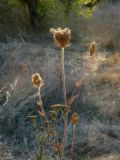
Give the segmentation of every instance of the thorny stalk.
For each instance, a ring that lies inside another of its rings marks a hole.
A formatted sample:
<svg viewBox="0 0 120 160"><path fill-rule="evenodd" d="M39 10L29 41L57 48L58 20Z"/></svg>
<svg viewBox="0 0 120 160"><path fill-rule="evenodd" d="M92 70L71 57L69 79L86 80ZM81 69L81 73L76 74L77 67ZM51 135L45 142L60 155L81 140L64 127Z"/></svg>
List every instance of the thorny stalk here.
<svg viewBox="0 0 120 160"><path fill-rule="evenodd" d="M41 95L41 91L39 86L38 90L38 94L39 102L41 103L41 107L42 105ZM43 108L44 107L42 107L42 108Z"/></svg>

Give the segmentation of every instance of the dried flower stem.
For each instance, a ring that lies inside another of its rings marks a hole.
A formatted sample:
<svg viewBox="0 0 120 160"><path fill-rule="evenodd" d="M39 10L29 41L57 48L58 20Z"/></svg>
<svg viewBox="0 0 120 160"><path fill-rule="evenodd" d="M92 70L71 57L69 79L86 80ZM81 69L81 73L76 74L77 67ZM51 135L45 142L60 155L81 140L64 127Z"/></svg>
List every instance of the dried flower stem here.
<svg viewBox="0 0 120 160"><path fill-rule="evenodd" d="M66 89L65 76L64 61L64 48L61 48L61 65L62 75L63 87L64 101L65 105L68 107L66 95ZM63 150L62 154L61 159L62 160L64 155L64 150L65 144L67 140L67 126L68 112L67 112L64 119L64 130L63 145Z"/></svg>
<svg viewBox="0 0 120 160"><path fill-rule="evenodd" d="M38 95L39 103L42 105L40 106L42 111L43 111L43 107L41 97L41 91L39 86L38 91ZM43 152L43 145L41 141L40 148L40 153L39 160L42 160Z"/></svg>
<svg viewBox="0 0 120 160"><path fill-rule="evenodd" d="M45 112L42 102L41 95L41 91L39 86L38 91L38 97L39 101L41 104L40 108L41 106L41 110L44 114L45 113L44 117L47 123L48 123L48 127L51 128L50 124Z"/></svg>
<svg viewBox="0 0 120 160"><path fill-rule="evenodd" d="M40 87L38 89L38 97L40 102L42 102L41 98L41 94Z"/></svg>
<svg viewBox="0 0 120 160"><path fill-rule="evenodd" d="M76 129L76 125L73 125L73 135L72 140L71 151L71 155L73 153L73 149L75 141L75 135Z"/></svg>
<svg viewBox="0 0 120 160"><path fill-rule="evenodd" d="M40 160L42 160L43 152L43 144L41 142L40 149Z"/></svg>
<svg viewBox="0 0 120 160"><path fill-rule="evenodd" d="M64 48L61 48L61 62L62 76L63 86L64 100L66 106L67 104L66 91L66 86L65 79L65 75L64 62Z"/></svg>
<svg viewBox="0 0 120 160"><path fill-rule="evenodd" d="M48 124L48 127L51 128L50 124L45 112L42 102L41 95L41 91L39 86L38 91L38 99L41 105L40 104L41 110L44 114L45 113L44 117ZM40 155L39 159L42 160L43 153L44 149L44 146L47 144L43 144L43 138L40 146Z"/></svg>

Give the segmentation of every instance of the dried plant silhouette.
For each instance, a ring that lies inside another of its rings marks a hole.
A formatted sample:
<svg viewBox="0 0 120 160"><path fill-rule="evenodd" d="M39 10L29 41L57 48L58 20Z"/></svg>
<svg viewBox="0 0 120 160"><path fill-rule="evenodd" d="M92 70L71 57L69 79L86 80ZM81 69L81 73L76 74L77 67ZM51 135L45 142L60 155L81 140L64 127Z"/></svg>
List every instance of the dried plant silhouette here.
<svg viewBox="0 0 120 160"><path fill-rule="evenodd" d="M87 57L85 68L83 73L79 80L75 81L73 90L70 97L68 99L67 96L65 71L64 60L64 56L65 48L69 46L71 38L71 30L67 28L63 29L60 28L56 29L51 28L50 31L53 35L53 38L58 47L61 49L61 61L60 59L61 67L61 74L62 78L64 103L62 104L55 104L51 106L49 112L46 108L43 103L41 95L41 90L44 86L44 81L40 75L39 73L34 73L32 76L32 83L34 87L37 91L35 98L36 98L36 109L38 114L29 116L31 120L36 131L36 140L38 144L38 150L36 150L36 160L41 160L45 159L46 154L45 152L46 148L51 150L52 149L58 160L63 160L65 157L65 149L67 142L68 127L71 122L72 128L71 147L70 151L71 157L72 160L74 152L74 148L76 141L76 129L79 122L79 114L76 112L71 113L71 106L74 102L77 94L78 89L83 85L86 85L88 82L89 76L94 75L96 82L100 81L104 82L104 78L107 79L118 79L119 75L112 70L118 60L119 54L114 55L112 58L110 57L107 58L98 56L97 53L97 49L95 41L91 43L87 54L86 53ZM63 134L59 140L59 132L57 129L57 123L61 121L62 124L64 120ZM102 73L96 73L103 64L110 64L111 66ZM38 123L39 119L41 121L39 125Z"/></svg>
<svg viewBox="0 0 120 160"><path fill-rule="evenodd" d="M63 52L62 48L59 46L62 51L60 53L63 58L59 59L61 66L60 71L61 69L61 73L63 88L62 86L63 93L61 100L61 102L63 98L62 104L55 104L51 106L46 107L42 99L41 92L42 88L44 91L44 80L41 75L42 74L37 73L33 73L31 77L31 82L35 90L35 103L36 101L35 110L38 112L33 112L27 117L31 119L32 124L35 131L35 140L37 144L38 148L36 146L36 160L46 160L46 150L48 150L55 155L58 160L62 160L66 158L68 153L69 152L70 158L74 160L74 157L77 145L78 129L81 123L83 126L83 117L79 115L76 111L76 106L74 109L74 103L78 94L81 96L81 90L79 90L83 85L89 88L89 80L95 82L91 85L97 85L92 89L103 86L106 84L110 84L112 89L116 88L116 93L119 89L120 84L119 81L120 76L119 71L119 61L120 57L119 53L112 55L106 56L102 55L97 52L97 46L95 42L92 42L88 51L84 55L85 59L86 57L84 65L82 69L82 73L75 82L73 81L74 85L73 89L70 94L68 99L67 95L68 95L66 88L66 83L65 79L68 80L65 71L66 69L64 65L64 56L67 55L62 56ZM17 77L13 83L7 85L0 90L0 97L1 109L6 107L12 97L11 96L15 95L17 90L17 85L19 85L19 78ZM110 112L116 114L119 112L119 106L115 108L108 109L108 111L104 109L109 107L107 105L103 110L102 106L100 109L106 112L106 113ZM89 93L88 99L92 97L91 94L97 93L92 90L92 93ZM59 123L62 127L61 131L56 127L59 127ZM113 98L117 95L112 95L107 98ZM80 133L79 139L82 141L81 132ZM88 124L84 123L86 129ZM0 116L0 120L3 119L1 114ZM94 133L90 133L89 137ZM98 99L99 104L101 100ZM79 157L82 157L81 153ZM9 96L7 100L7 95ZM67 149L69 146L69 151ZM93 137L90 139L93 139L94 135ZM67 43L68 47L68 40ZM65 122L66 119L66 124ZM69 138L69 143L68 141ZM85 148L80 148L83 149Z"/></svg>
<svg viewBox="0 0 120 160"><path fill-rule="evenodd" d="M66 106L66 111L67 111L65 116L64 123L64 132L63 147L63 155L61 156L64 156L64 147L67 140L67 126L69 106L68 107L66 93L67 92L66 89L65 75L64 62L64 49L65 47L69 46L69 45L71 38L71 30L68 28L66 28L62 30L61 28L55 29L51 28L50 31L53 35L54 40L57 45L61 48L61 64L62 78L63 88L64 98L64 102Z"/></svg>
<svg viewBox="0 0 120 160"><path fill-rule="evenodd" d="M0 0L0 78L0 160L120 160L120 78L120 45L119 41L120 33L120 0L42 0Z"/></svg>
<svg viewBox="0 0 120 160"><path fill-rule="evenodd" d="M43 87L44 83L44 82L39 73L34 73L32 76L32 82L33 86L37 89L37 95L36 93L37 99L37 111L43 122L43 126L39 127L36 125L37 116L35 115L30 116L30 117L34 123L35 128L38 129L40 134L38 134L39 144L40 145L39 150L36 154L36 160L41 160L44 156L44 149L48 146L48 142L49 142L54 150L58 159L63 160L65 156L65 146L67 142L67 136L68 128L67 128L70 122L73 126L73 133L71 147L71 157L72 155L75 142L76 127L78 123L79 119L79 116L77 112L73 113L71 118L69 120L68 116L71 111L71 106L72 104L75 100L75 96L78 89L79 88L85 83L86 77L86 73L90 71L91 69L91 58L93 62L94 61L93 57L95 54L96 50L96 46L95 42L92 42L90 47L89 50L88 59L86 67L86 70L80 80L78 80L75 82L73 91L71 96L68 100L66 94L67 94L66 87L65 73L64 62L64 48L68 46L69 46L70 41L71 37L71 30L67 28L66 28L62 30L61 28L55 29L51 28L50 31L53 35L54 40L57 45L61 48L61 70L63 87L64 103L65 104L57 104L50 106L51 109L48 114L44 109L44 107L41 96L41 87ZM64 121L64 130L63 134L62 141L59 142L58 139L57 134L58 136L57 129L56 131L55 126L58 120L62 120L63 119Z"/></svg>

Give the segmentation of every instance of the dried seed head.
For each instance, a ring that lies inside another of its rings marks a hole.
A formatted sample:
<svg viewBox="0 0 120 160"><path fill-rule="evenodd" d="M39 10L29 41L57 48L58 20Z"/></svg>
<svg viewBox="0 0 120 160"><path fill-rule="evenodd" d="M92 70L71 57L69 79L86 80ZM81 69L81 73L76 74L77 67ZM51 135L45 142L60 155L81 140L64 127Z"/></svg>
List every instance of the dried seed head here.
<svg viewBox="0 0 120 160"><path fill-rule="evenodd" d="M35 88L39 88L43 86L43 80L40 75L39 73L36 73L32 75L32 84L33 84Z"/></svg>
<svg viewBox="0 0 120 160"><path fill-rule="evenodd" d="M89 51L89 55L92 56L95 54L96 50L96 42L93 41L90 46Z"/></svg>
<svg viewBox="0 0 120 160"><path fill-rule="evenodd" d="M53 145L55 150L59 157L63 156L62 155L62 148L63 148L61 143L56 143Z"/></svg>
<svg viewBox="0 0 120 160"><path fill-rule="evenodd" d="M54 40L57 45L61 48L65 48L65 47L69 46L71 38L71 30L68 28L63 29L63 30L60 28L55 29L51 28L50 31L53 35Z"/></svg>
<svg viewBox="0 0 120 160"><path fill-rule="evenodd" d="M78 123L79 117L78 113L76 112L75 111L72 115L71 119L71 123L74 125L76 125Z"/></svg>

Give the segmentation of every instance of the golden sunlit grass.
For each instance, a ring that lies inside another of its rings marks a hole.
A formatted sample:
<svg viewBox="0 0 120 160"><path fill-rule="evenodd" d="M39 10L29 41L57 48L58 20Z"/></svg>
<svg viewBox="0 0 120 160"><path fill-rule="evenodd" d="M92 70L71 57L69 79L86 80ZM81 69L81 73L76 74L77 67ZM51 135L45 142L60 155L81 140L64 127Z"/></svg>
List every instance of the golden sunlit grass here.
<svg viewBox="0 0 120 160"><path fill-rule="evenodd" d="M116 154L117 155L109 155L101 156L98 158L92 159L95 160L119 160L120 159L120 155Z"/></svg>
<svg viewBox="0 0 120 160"><path fill-rule="evenodd" d="M115 53L115 54L110 56L106 58L105 63L111 65L112 65L112 67L119 64L117 63L120 63L120 53Z"/></svg>
<svg viewBox="0 0 120 160"><path fill-rule="evenodd" d="M97 75L96 77L96 81L99 82L104 82L102 83L107 82L114 82L112 83L117 82L118 82L118 81L120 77L120 73L114 72L112 72L108 70L109 71L106 71L103 73Z"/></svg>
<svg viewBox="0 0 120 160"><path fill-rule="evenodd" d="M94 45L91 44L90 49L89 47L89 52L92 52L91 54L89 53L89 55L94 55L92 56L88 56L88 61L90 72L94 74L95 76L96 74L96 82L116 82L118 81L120 77L120 73L119 73L118 69L120 65L119 63L120 59L120 54L118 53L115 54L110 56L106 57L103 55L98 55L94 53L92 53L96 51L95 46L96 48L96 44ZM106 66L106 68L103 68L102 70L102 66ZM92 51L91 49L92 47Z"/></svg>
<svg viewBox="0 0 120 160"><path fill-rule="evenodd" d="M97 74L96 78L97 82L114 82L112 83L116 82L114 83L118 82L119 83L120 74L119 69L120 65L119 60L120 62L120 54L118 53L115 54L108 57L103 58L99 66L100 67L101 65L101 71L97 73ZM106 66L106 68L102 70L102 65Z"/></svg>

